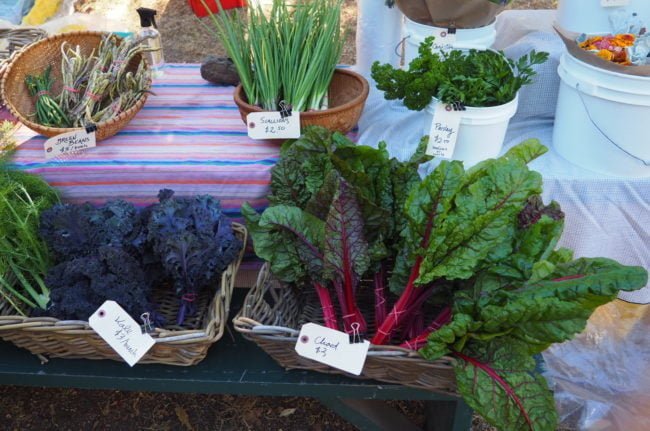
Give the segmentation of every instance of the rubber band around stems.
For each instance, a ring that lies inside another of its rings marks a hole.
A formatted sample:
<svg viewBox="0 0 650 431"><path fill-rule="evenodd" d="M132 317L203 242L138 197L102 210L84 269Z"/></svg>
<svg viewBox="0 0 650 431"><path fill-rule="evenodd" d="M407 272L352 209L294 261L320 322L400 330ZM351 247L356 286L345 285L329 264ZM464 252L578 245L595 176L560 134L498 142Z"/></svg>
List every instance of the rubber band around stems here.
<svg viewBox="0 0 650 431"><path fill-rule="evenodd" d="M37 92L35 96L39 98L47 95L48 97L50 94L51 93L47 90L42 90L38 92Z"/></svg>
<svg viewBox="0 0 650 431"><path fill-rule="evenodd" d="M89 91L87 91L86 94L90 99L96 102L99 102L103 96L95 94L93 92Z"/></svg>
<svg viewBox="0 0 650 431"><path fill-rule="evenodd" d="M73 93L77 93L81 92L79 90L72 87L66 86L64 86L63 89L69 92Z"/></svg>
<svg viewBox="0 0 650 431"><path fill-rule="evenodd" d="M198 297L199 296L195 293L185 293L181 298L183 301L188 302L194 302Z"/></svg>

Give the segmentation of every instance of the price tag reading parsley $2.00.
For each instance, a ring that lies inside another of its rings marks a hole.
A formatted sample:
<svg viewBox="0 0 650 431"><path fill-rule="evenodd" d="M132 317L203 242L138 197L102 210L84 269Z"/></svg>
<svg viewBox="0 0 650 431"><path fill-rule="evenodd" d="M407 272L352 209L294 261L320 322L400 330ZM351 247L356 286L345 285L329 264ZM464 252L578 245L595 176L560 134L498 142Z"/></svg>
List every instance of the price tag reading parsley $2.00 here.
<svg viewBox="0 0 650 431"><path fill-rule="evenodd" d="M290 115L283 118L280 112L254 112L247 115L247 122L248 136L252 139L294 139L299 138L301 134L300 125L300 113L294 112Z"/></svg>
<svg viewBox="0 0 650 431"><path fill-rule="evenodd" d="M432 156L447 159L451 159L453 155L457 140L462 115L462 111L455 111L451 104L438 103L435 108L427 147L426 154Z"/></svg>
<svg viewBox="0 0 650 431"><path fill-rule="evenodd" d="M87 133L85 129L81 129L55 136L47 140L44 144L45 155L46 159L50 159L58 157L62 157L75 154L86 149L96 147L96 139L95 132Z"/></svg>
<svg viewBox="0 0 650 431"><path fill-rule="evenodd" d="M302 326L295 349L299 355L347 372L356 375L360 375L365 362L370 344L367 340L357 343L351 343L349 335L345 333L312 323L307 323Z"/></svg>
<svg viewBox="0 0 650 431"><path fill-rule="evenodd" d="M89 326L103 339L132 367L144 356L155 343L154 339L148 334L142 332L140 325L121 307L116 302L108 300L89 318Z"/></svg>

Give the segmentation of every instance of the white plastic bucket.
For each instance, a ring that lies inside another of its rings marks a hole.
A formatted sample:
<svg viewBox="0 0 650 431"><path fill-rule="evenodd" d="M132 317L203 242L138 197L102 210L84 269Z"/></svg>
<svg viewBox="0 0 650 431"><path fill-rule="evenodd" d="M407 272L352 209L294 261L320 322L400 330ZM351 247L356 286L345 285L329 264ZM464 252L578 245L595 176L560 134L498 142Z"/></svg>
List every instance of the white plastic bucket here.
<svg viewBox="0 0 650 431"><path fill-rule="evenodd" d="M642 77L611 72L587 64L566 53L561 57L558 73L561 79L553 136L553 146L560 155L577 165L596 172L623 177L650 177L650 140L648 132L648 122L650 118L650 77Z"/></svg>
<svg viewBox="0 0 650 431"><path fill-rule="evenodd" d="M624 6L606 7L602 5L602 0L560 0L558 5L557 14L557 22L562 29L579 33L595 34L610 33L612 30L609 21L609 15L615 11L622 10L628 13L636 13L646 24L650 24L650 0L628 0L628 4Z"/></svg>
<svg viewBox="0 0 650 431"><path fill-rule="evenodd" d="M435 44L446 45L443 40L439 35L446 32L449 29L420 24L404 16L403 35L405 41L404 54L404 62L405 68L417 56L419 47L426 37L432 36L436 36ZM487 26L473 29L456 29L455 42L450 45L468 49L472 48L482 50L486 49L492 46L496 38L496 21Z"/></svg>
<svg viewBox="0 0 650 431"><path fill-rule="evenodd" d="M515 115L518 105L518 94L513 100L505 104L492 107L467 107L462 116L457 140L452 159L463 161L466 169L486 159L497 157L501 152L510 119ZM434 118L435 106L439 102L435 101L426 107L427 118L423 135L429 135Z"/></svg>
<svg viewBox="0 0 650 431"><path fill-rule="evenodd" d="M357 14L356 51L357 60L355 70L365 76L369 77L372 64L376 61L382 63L388 63L395 67L399 67L401 62L401 56L395 51L401 40L401 25L403 16L397 5L389 9L382 1L372 0L359 0Z"/></svg>

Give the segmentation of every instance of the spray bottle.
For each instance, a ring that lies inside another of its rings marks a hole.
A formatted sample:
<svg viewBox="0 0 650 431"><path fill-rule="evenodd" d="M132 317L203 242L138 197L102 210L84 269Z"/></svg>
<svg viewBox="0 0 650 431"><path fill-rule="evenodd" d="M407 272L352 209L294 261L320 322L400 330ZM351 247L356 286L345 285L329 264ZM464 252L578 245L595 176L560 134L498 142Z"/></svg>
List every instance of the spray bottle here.
<svg viewBox="0 0 650 431"><path fill-rule="evenodd" d="M156 10L142 7L137 9L137 11L140 17L141 29L138 33L138 36L143 39L143 42L151 51L145 53L146 58L148 63L152 69L153 76L159 76L163 73L162 69L164 65L164 60L161 41L161 36L155 21Z"/></svg>

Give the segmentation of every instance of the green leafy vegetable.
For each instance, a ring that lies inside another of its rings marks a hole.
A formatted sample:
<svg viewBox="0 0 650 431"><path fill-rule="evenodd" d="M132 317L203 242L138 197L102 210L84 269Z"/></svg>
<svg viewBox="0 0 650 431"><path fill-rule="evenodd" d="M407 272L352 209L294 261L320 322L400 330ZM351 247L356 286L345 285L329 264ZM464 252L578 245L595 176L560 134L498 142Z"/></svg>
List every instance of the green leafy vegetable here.
<svg viewBox="0 0 650 431"><path fill-rule="evenodd" d="M374 63L372 67L372 77L377 83L377 88L385 92L385 98L389 100L400 99L411 110L422 110L435 99L445 103L462 102L465 106L480 107L498 106L512 101L521 87L531 83L535 72L532 66L546 62L549 53L532 51L516 61L506 58L503 54L492 51L470 50L468 54L458 50L447 52L435 52L432 48L435 37L429 37L419 46L419 56L410 63L408 70L398 69L389 64Z"/></svg>
<svg viewBox="0 0 650 431"><path fill-rule="evenodd" d="M494 425L506 431L533 430L554 430L557 422L552 393L536 368L534 357L554 343L564 342L583 330L591 313L599 306L613 300L619 292L639 289L647 284L647 272L641 268L624 266L605 258L573 259L572 251L557 247L564 225L564 215L557 203L543 204L541 174L530 170L527 164L548 150L536 140L525 141L509 150L503 157L483 161L467 170L457 161L442 161L426 178L420 179L417 166L428 160L421 145L408 163L390 158L383 143L376 147L354 146L341 135L313 127L301 138L283 145L280 161L272 173L271 206L260 216L248 206L242 208L252 234L256 253L269 262L274 275L284 281L314 286L321 302L326 326L340 330L329 291L336 291L346 332L354 322L365 328L368 317L355 305L361 279L372 280L376 331L372 336L373 345L396 343L405 348L418 350L425 359L436 360L446 355L454 357L458 389L470 405Z"/></svg>
<svg viewBox="0 0 650 431"><path fill-rule="evenodd" d="M27 315L30 309L37 307L44 309L49 301L49 291L44 282L45 275L52 262L46 244L38 237L39 215L59 201L57 192L39 177L21 172L8 165L12 152L9 148L0 154L0 227L0 294L20 315Z"/></svg>

